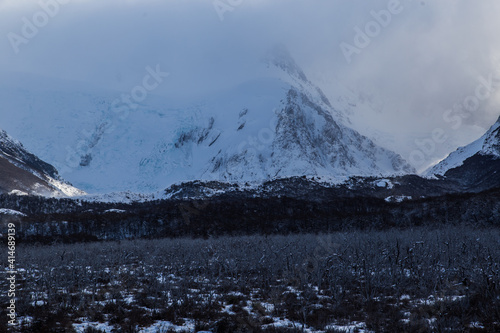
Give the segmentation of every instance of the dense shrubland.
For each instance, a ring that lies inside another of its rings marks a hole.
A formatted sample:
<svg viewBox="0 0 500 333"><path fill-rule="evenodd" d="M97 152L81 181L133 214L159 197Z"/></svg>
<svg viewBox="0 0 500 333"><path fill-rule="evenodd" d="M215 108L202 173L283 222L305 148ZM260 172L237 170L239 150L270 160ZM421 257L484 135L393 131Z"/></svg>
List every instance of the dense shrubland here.
<svg viewBox="0 0 500 333"><path fill-rule="evenodd" d="M19 289L18 312L28 321L18 330L24 332L71 332L75 324L83 322L104 322L121 332L134 332L164 320L170 323L157 331L168 332L168 325L183 327L188 331L205 329L215 332L300 332L304 329L338 332L341 324L377 332L461 332L500 331L500 230L495 228L482 229L459 226L436 228L422 227L403 230L337 232L328 234L313 234L261 236L245 236L198 239L185 238L62 244L49 246L24 244L18 246ZM1 290L7 290L3 279Z"/></svg>

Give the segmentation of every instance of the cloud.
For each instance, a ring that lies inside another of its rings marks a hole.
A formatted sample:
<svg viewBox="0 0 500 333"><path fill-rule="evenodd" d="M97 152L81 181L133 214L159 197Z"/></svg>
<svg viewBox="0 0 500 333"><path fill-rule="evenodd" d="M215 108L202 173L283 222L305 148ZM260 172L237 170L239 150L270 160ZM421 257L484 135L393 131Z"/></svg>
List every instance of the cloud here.
<svg viewBox="0 0 500 333"><path fill-rule="evenodd" d="M493 0L477 2L457 0L435 2L410 0L386 0L366 1L318 0L314 1L294 0L222 0L218 1L144 0L42 0L38 1L2 0L0 4L0 72L8 71L34 73L47 76L88 82L98 87L128 90L143 76L145 67L159 64L176 79L162 86L166 93L192 94L205 93L232 85L253 72L253 62L275 42L285 43L309 77L320 84L330 98L335 98L339 81L365 96L372 96L372 103L379 106L373 113L359 116L356 125L361 128L368 125L392 135L405 144L391 146L406 157L416 148L414 137L427 138L435 127L443 128L450 139L426 157L429 163L461 144L465 144L486 129L500 112L498 106L500 98L497 91L474 112L464 119L461 128L455 131L443 119L443 113L474 93L480 79L498 71L500 67L500 39L496 38L499 30L500 2ZM369 45L358 50L348 63L340 45L344 43L355 45L356 28L365 31L375 19L373 14L388 10L397 5L401 10L391 15L390 22L373 33ZM46 4L59 4L56 14L49 17L34 37L19 45L16 53L8 36L12 33L22 36L23 25L34 18ZM227 6L215 8L221 3Z"/></svg>
<svg viewBox="0 0 500 333"><path fill-rule="evenodd" d="M426 156L426 163L443 156L456 146L466 144L483 133L496 119L500 113L498 106L498 89L492 89L491 98L481 102L478 108L472 112L463 112L462 125L457 128L451 128L450 123L443 120L443 115L447 110L462 106L469 96L474 96L475 91L482 81L492 75L498 76L500 67L498 60L500 41L495 36L500 26L498 19L500 7L498 2L490 1L475 3L464 1L430 2L421 3L405 1L401 3L406 7L381 34L348 66L339 69L344 77L354 86L358 86L369 91L383 100L387 131L399 127L407 133L423 139L428 139L435 128L443 129L449 138L445 143L437 144L435 149ZM405 143L411 150L403 152L407 159L417 146L413 140Z"/></svg>

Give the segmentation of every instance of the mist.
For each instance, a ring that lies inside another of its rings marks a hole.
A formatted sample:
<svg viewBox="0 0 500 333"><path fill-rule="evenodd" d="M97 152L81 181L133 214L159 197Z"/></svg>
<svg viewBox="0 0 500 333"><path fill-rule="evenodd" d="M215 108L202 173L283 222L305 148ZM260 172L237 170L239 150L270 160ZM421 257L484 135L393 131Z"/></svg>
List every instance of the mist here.
<svg viewBox="0 0 500 333"><path fill-rule="evenodd" d="M500 115L500 39L496 36L500 30L500 3L493 0L474 2L460 0L437 2L404 0L364 1L318 0L314 1L286 0L267 1L259 0L182 1L178 0L107 0L50 0L34 1L0 0L0 71L2 84L10 84L17 73L84 82L98 89L130 90L143 76L146 67L159 65L172 76L154 93L191 96L208 94L225 89L252 76L256 61L275 43L284 43L311 81L319 85L330 99L337 99L339 85L348 87L359 98L359 103L369 105L364 112L352 115L352 126L362 132L372 130L383 134L385 144L399 153L421 171L458 147L469 143L483 134ZM466 106L475 97L479 105ZM27 21L35 25L35 29L26 28ZM436 129L441 134L439 141L434 138Z"/></svg>

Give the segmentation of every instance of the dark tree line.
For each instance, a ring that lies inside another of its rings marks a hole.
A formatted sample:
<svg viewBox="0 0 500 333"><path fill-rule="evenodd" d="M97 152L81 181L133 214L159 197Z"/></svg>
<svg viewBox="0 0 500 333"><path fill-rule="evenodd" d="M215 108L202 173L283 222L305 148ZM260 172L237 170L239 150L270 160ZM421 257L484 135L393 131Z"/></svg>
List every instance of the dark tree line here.
<svg viewBox="0 0 500 333"><path fill-rule="evenodd" d="M201 200L161 200L128 204L108 204L67 200L45 199L37 197L1 197L4 203L9 202L7 206L28 213L27 217L17 217L19 238L24 242L32 243L36 242L43 243L175 237L203 237L229 235L274 234L330 232L357 229L371 229L406 228L414 226L430 226L468 224L478 227L500 226L500 189L480 193L452 194L430 198L392 203L374 197L338 197L306 198L272 197L265 198L223 195Z"/></svg>

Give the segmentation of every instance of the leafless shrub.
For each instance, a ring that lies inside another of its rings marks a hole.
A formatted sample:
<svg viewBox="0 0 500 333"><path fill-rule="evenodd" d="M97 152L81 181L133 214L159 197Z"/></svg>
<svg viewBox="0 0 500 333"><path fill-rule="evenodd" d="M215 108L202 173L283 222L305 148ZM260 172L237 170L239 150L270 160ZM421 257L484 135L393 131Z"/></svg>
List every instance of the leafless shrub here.
<svg viewBox="0 0 500 333"><path fill-rule="evenodd" d="M168 239L44 246L19 246L21 293L19 307L20 315L34 317L33 327L40 329L54 323L52 318L57 318L60 327L66 327L78 317L114 324L125 332L150 325L158 319L182 325L187 317L196 321L197 327L214 331L279 332L278 328L271 330L273 317L287 318L296 324L297 331L305 327L324 329L329 324L337 322L364 322L367 328L376 331L410 331L464 328L472 322L479 322L489 331L497 330L500 319L500 231L496 229L481 230L463 227L449 227L433 230L418 228L410 230L360 231L314 235L224 237L211 239Z"/></svg>

